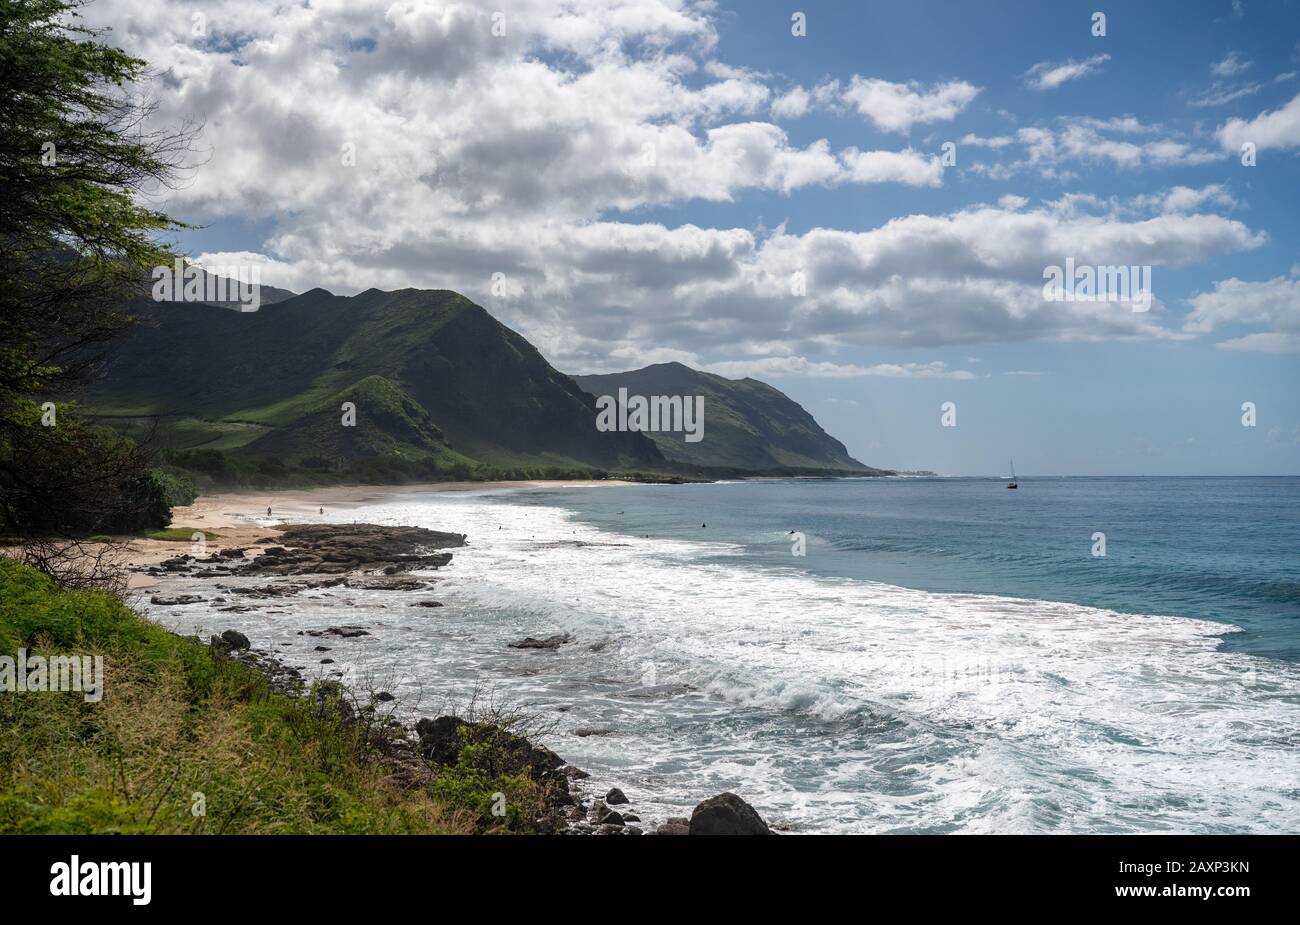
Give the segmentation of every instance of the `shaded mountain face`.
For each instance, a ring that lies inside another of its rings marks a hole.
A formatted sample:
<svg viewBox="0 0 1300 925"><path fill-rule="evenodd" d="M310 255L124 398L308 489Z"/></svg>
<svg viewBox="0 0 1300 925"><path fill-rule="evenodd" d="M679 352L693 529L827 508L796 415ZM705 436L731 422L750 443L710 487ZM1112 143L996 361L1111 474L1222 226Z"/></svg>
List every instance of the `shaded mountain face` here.
<svg viewBox="0 0 1300 925"><path fill-rule="evenodd" d="M602 467L662 468L665 460L645 434L597 431L595 400L547 362L531 344L464 297L448 290L369 291L347 298L317 289L242 312L202 304L144 302L135 307L142 323L112 352L103 378L89 397L93 410L107 417L166 416L171 444L180 448L201 446L272 456L290 465L316 459L350 460L384 453L496 464L581 464ZM354 404L356 427L343 427L344 402Z"/></svg>
<svg viewBox="0 0 1300 925"><path fill-rule="evenodd" d="M869 468L849 455L844 445L824 431L807 411L777 389L753 378L734 380L667 362L624 373L576 376L575 381L594 396L617 396L620 388L627 389L628 396L704 396L703 439L690 443L681 432L647 432L668 460L700 467L726 467L758 472L797 469L843 470L857 474L880 474L885 471Z"/></svg>

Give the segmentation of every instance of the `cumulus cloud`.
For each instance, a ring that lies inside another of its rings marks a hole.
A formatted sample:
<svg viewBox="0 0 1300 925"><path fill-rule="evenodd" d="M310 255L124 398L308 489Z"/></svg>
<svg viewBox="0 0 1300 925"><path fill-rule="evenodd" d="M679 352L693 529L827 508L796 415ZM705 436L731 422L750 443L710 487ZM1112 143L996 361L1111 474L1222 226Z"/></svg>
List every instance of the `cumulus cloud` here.
<svg viewBox="0 0 1300 925"><path fill-rule="evenodd" d="M877 79L868 79L855 74L844 93L845 100L882 130L907 134L913 125L952 120L976 97L980 89L964 81L952 81L935 85L928 89L916 82L904 84Z"/></svg>
<svg viewBox="0 0 1300 925"><path fill-rule="evenodd" d="M1300 93L1279 109L1265 112L1251 120L1231 119L1217 129L1217 138L1225 149L1238 150L1246 143L1253 143L1257 150L1274 149L1284 149L1300 147Z"/></svg>
<svg viewBox="0 0 1300 925"><path fill-rule="evenodd" d="M1062 63L1040 62L1031 67L1023 76L1029 86L1042 90L1053 89L1069 81L1083 78L1100 71L1101 67L1110 59L1110 55L1103 53L1081 60L1069 59Z"/></svg>
<svg viewBox="0 0 1300 925"><path fill-rule="evenodd" d="M1070 122L1059 128L1028 127L1018 130L1016 139L1027 148L1028 165L1050 170L1064 162L1104 163L1126 169L1212 163L1223 158L1222 153L1205 149L1171 138L1161 138L1136 142L1113 134L1130 133L1135 129L1126 127L1107 135L1107 129L1094 122L1084 121Z"/></svg>
<svg viewBox="0 0 1300 925"><path fill-rule="evenodd" d="M1164 212L1190 212L1201 208L1206 205L1214 205L1230 209L1238 207L1239 203L1222 184L1210 184L1203 187L1195 188L1179 185L1159 193L1142 195L1134 198L1134 204L1140 207L1154 207Z"/></svg>
<svg viewBox="0 0 1300 925"><path fill-rule="evenodd" d="M1300 352L1300 279L1279 277L1264 281L1251 282L1233 278L1215 282L1213 291L1196 295L1189 300L1193 309L1184 325L1187 331L1199 334L1208 333L1227 325L1251 324L1268 326L1271 330L1252 333L1220 342L1216 345L1225 349L1264 352Z"/></svg>
<svg viewBox="0 0 1300 925"><path fill-rule="evenodd" d="M825 355L866 344L925 348L957 343L1185 336L1162 325L1159 309L1143 315L1109 303L1044 303L1041 271L1072 256L1078 263L1178 265L1257 246L1263 239L1238 221L1185 206L1138 219L1047 205L1030 210L1020 197L937 215L911 214L856 231L814 227L800 233L663 223L658 207L695 201L728 202L754 189L783 195L812 187L893 182L926 189L943 182L938 158L916 151L834 150L826 140L798 144L763 114L799 111L803 103L772 94L764 74L719 63L709 6L668 0L591 0L559 6L545 0L498 0L505 34L495 34L492 13L476 4L380 0L319 0L310 6L219 0L207 6L209 35L198 38L163 0L114 0L113 36L161 71L160 119L204 119L209 160L165 205L188 219L261 218L273 229L258 254L202 254L210 265L259 262L264 283L301 290L320 285L340 293L409 287L458 289L525 334L558 366L572 370L646 357L766 364L790 375L884 375L888 367L825 363ZM855 78L845 88L830 82L808 92L807 106L849 106L888 132L954 119L980 91L961 81L925 86ZM1106 128L1082 122L1018 140L1047 166L1072 157L1130 166L1195 162L1196 149L1123 124ZM961 370L901 363L898 375L955 377ZM1093 136L1120 147L1094 151ZM107 15L101 4L90 4L86 16Z"/></svg>
<svg viewBox="0 0 1300 925"><path fill-rule="evenodd" d="M837 109L841 104L842 88L838 81L826 81L809 90L801 86L796 86L775 98L771 105L772 115L777 118L797 118L815 109Z"/></svg>

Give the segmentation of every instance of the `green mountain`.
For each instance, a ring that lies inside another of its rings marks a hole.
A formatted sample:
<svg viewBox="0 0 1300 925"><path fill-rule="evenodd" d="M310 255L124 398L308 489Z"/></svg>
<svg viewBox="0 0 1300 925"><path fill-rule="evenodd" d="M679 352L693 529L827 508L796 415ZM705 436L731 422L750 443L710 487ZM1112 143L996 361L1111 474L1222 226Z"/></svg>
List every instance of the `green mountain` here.
<svg viewBox="0 0 1300 925"><path fill-rule="evenodd" d="M249 467L278 478L287 470L321 470L381 480L445 472L461 477L478 465L513 471L600 469L692 474L879 474L851 457L805 410L773 387L752 379L730 380L673 363L620 374L571 378L554 369L529 342L463 296L446 290L367 291L347 298L317 289L298 295L282 290L265 291L258 311L235 311L230 303L158 302L143 300L132 307L141 322L109 355L105 374L87 397L90 411L134 434L158 427L161 444L181 454L182 465L224 480ZM620 385L637 395L704 396L704 439L692 444L680 434L599 430L597 395L616 394Z"/></svg>
<svg viewBox="0 0 1300 925"><path fill-rule="evenodd" d="M574 376L576 382L594 396L618 396L618 389L626 388L628 396L703 396L703 439L689 443L682 432L647 432L668 461L702 469L728 468L753 472L776 471L842 471L846 474L887 474L885 470L872 469L850 456L843 444L825 432L804 408L770 385L751 378L736 380L692 369L679 363L664 363L625 373Z"/></svg>
<svg viewBox="0 0 1300 925"><path fill-rule="evenodd" d="M458 293L442 290L367 291L348 298L317 289L241 312L197 303L143 301L133 308L142 323L109 354L104 376L87 398L92 411L129 429L159 420L164 444L174 449L216 449L236 458L269 459L285 466L342 469L361 459L424 460L447 466L475 462L504 467L536 466L665 469L665 460L645 434L597 431L595 402L568 377L554 369L530 343ZM343 426L346 402L355 406L355 426Z"/></svg>

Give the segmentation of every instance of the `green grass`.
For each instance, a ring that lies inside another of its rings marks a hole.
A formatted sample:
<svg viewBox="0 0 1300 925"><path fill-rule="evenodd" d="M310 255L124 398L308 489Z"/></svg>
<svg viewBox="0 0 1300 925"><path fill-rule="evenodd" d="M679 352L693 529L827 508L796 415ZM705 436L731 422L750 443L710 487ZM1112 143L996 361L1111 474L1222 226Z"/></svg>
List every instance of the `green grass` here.
<svg viewBox="0 0 1300 925"><path fill-rule="evenodd" d="M462 833L531 830L546 787L523 774L505 774L468 742L451 767L415 762L419 776L388 758L396 728L388 717L357 710L346 688L320 686L304 697L272 692L262 674L193 640L174 635L135 614L112 594L64 591L32 568L0 557L0 654L103 655L106 675L102 700L88 704L81 693L0 692L0 833ZM512 811L504 819L490 815L495 792L503 792Z"/></svg>
<svg viewBox="0 0 1300 925"><path fill-rule="evenodd" d="M169 527L143 531L142 536L148 539L164 541L182 541L187 542L192 540L195 533L201 532L205 540L214 540L220 538L219 534L208 531L200 531L186 527Z"/></svg>

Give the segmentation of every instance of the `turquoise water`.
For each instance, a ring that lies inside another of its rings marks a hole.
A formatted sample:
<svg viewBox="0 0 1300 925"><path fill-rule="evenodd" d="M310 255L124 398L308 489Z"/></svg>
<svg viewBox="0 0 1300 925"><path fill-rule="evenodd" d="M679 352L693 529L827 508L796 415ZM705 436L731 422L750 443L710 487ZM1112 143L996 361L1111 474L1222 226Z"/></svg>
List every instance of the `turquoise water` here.
<svg viewBox="0 0 1300 925"><path fill-rule="evenodd" d="M717 541L741 545L746 560L758 567L798 567L820 575L872 580L930 591L981 593L1074 603L1131 613L1192 617L1233 624L1243 631L1224 636L1223 648L1276 658L1300 659L1300 478L1023 478L1016 492L989 478L753 481L681 486L632 486L615 491L547 490L514 497L513 502L563 506L583 521L607 530L654 537ZM793 557L790 530L805 534L805 557ZM1095 532L1105 533L1105 557L1093 556Z"/></svg>

